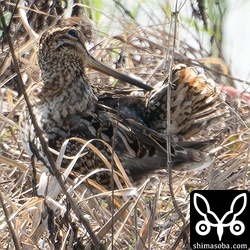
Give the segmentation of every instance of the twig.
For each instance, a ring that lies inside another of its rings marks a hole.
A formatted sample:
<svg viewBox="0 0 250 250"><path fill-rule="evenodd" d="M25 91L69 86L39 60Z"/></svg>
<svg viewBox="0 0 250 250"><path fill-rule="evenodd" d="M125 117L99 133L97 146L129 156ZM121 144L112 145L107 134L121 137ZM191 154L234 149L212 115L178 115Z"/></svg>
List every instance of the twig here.
<svg viewBox="0 0 250 250"><path fill-rule="evenodd" d="M171 97L172 77L172 65L174 61L174 52L176 44L177 23L178 14L177 7L174 13L173 12L174 20L174 33L172 49L172 55L170 59L169 72L168 88L167 97L167 156L168 166L169 184L169 188L174 208L181 219L183 223L184 226L185 224L185 220L181 211L180 210L176 201L174 192L173 187L172 170L171 143L171 109ZM183 239L187 240L187 237L186 232L183 236ZM173 246L171 249L175 249Z"/></svg>
<svg viewBox="0 0 250 250"><path fill-rule="evenodd" d="M113 0L115 4L116 4L124 10L125 14L126 14L131 18L134 20L135 20L135 19L129 10L127 10L127 8L123 5L119 2L121 1L115 0Z"/></svg>
<svg viewBox="0 0 250 250"><path fill-rule="evenodd" d="M17 60L15 54L12 41L10 35L7 31L8 27L6 25L1 4L0 6L0 13L1 21L3 25L3 29L6 35L7 40L9 45L13 61L14 66L17 74L17 81L20 91L19 95L23 94L24 98L26 102L29 113L37 136L41 144L43 150L47 158L51 168L63 192L66 196L73 210L77 216L79 220L79 222L83 224L91 238L95 247L98 249L104 249L95 233L93 231L88 220L83 217L79 209L76 205L72 197L68 193L61 176L61 174L56 165L52 155L43 136L42 132L37 122L34 114L27 94L25 90L23 81L21 77Z"/></svg>
<svg viewBox="0 0 250 250"><path fill-rule="evenodd" d="M12 237L15 247L15 249L19 250L19 249L21 250L21 247L19 243L18 238L13 227L12 228L12 223L10 222L8 212L4 203L3 197L1 191L0 194L0 202L1 206L3 209L4 215L5 213L6 222L9 228L10 234L11 232Z"/></svg>
<svg viewBox="0 0 250 250"><path fill-rule="evenodd" d="M190 222L186 223L188 224L184 224L184 225L181 232L180 233L172 246L171 249L177 249L178 246L182 238L186 235L187 235L187 232L185 231L189 230L190 226Z"/></svg>

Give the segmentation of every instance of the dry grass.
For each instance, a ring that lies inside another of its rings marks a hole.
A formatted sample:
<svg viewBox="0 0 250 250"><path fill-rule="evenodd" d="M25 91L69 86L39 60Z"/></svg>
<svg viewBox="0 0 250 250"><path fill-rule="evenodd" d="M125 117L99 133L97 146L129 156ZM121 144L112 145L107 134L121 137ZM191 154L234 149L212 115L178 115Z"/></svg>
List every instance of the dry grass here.
<svg viewBox="0 0 250 250"><path fill-rule="evenodd" d="M173 173L173 187L175 199L182 214L182 219L174 208L173 199L169 191L169 179L165 171L161 171L156 175L148 177L135 187L130 181L117 157L114 157L118 171L114 173L114 181L119 190L113 192L105 189L89 179L92 174L104 171L112 171L112 162L105 158L101 154L91 143L76 139L85 147L87 142L90 149L103 159L105 169L98 169L86 176L76 175L74 179L67 178L81 152L72 161L67 169L60 169L65 180L64 185L82 215L89 223L92 231L106 249L188 249L189 199L189 192L194 189L249 189L250 177L249 145L250 141L249 126L249 102L240 97L228 100L232 113L226 122L228 130L215 144L211 146L210 152L214 154L214 166L201 172L181 173ZM43 166L37 163L33 169L30 159L23 150L19 135L18 118L24 103L22 96L18 96L18 90L16 71L11 62L11 56L7 42L2 39L2 50L0 55L1 113L0 117L1 149L0 200L1 204L0 217L0 249L74 249L91 249L91 242L84 223L79 223L79 218L73 210L55 177L45 175ZM180 62L205 68L207 75L217 80L219 85L226 79L234 79L225 73L225 64L215 59L198 60L189 58L207 58L208 56L201 48L196 49L179 39L177 33L173 31L174 21L168 16L156 23L152 16L151 25L143 26L124 14L123 18L106 13L110 20L119 23L120 35L111 35L115 32L110 28L110 33L92 32L91 22L82 27L91 45L96 44L91 50L96 58L142 79L149 84L154 85L165 78L164 72L169 70L169 61ZM33 5L30 11L24 8L14 11L14 5L7 1L3 5L5 12L14 13L10 31L22 78L27 86L39 80L35 47L37 36L32 30L40 33L55 22L64 20L64 16L55 13L55 7L47 10L40 6L36 11ZM114 80L92 71L88 71L89 76L95 85L118 84ZM36 196L36 185L47 190L47 197ZM59 168L64 152L63 146L56 163ZM74 7L75 15L81 16L81 6ZM172 48L174 33L178 42L173 52ZM86 19L72 19L78 22L86 23ZM218 66L224 70L218 72ZM186 29L181 24L179 29ZM200 65L204 60L207 65ZM213 66L208 68L207 62ZM107 150L112 150L107 144Z"/></svg>

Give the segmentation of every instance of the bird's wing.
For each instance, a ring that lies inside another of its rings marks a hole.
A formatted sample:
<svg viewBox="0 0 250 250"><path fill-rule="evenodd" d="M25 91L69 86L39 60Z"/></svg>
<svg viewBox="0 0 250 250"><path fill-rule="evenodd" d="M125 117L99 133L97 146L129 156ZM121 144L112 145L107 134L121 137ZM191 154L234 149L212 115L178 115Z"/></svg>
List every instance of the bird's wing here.
<svg viewBox="0 0 250 250"><path fill-rule="evenodd" d="M118 117L116 111L104 105L99 105L99 112L105 112L106 117L108 117L109 121L116 127L117 131L116 135L119 139L116 148L119 153L119 150L130 152L132 157L127 156L125 163L127 165L131 164L131 168L136 165L138 171L140 169L149 172L158 169L167 168L167 150L166 137L163 135L151 129L132 119L127 118L122 115ZM212 164L212 159L207 155L205 153L193 148L198 147L194 142L191 148L184 148L171 140L170 147L171 157L173 164L173 168L177 170L193 170L205 168Z"/></svg>

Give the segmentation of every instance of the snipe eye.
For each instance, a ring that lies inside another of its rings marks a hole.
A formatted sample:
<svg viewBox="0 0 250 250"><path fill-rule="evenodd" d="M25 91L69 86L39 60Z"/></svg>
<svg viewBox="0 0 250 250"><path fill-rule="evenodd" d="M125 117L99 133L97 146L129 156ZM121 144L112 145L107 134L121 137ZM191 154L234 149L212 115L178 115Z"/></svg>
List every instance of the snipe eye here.
<svg viewBox="0 0 250 250"><path fill-rule="evenodd" d="M75 38L78 38L78 32L74 29L70 29L68 32L69 35Z"/></svg>

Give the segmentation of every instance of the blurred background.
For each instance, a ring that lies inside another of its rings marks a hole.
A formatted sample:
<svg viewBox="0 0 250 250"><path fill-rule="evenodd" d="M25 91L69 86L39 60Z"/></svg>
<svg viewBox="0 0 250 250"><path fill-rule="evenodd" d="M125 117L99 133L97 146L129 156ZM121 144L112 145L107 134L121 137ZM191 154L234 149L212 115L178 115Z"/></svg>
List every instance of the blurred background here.
<svg viewBox="0 0 250 250"><path fill-rule="evenodd" d="M128 0L124 1L85 1L86 4L95 7L108 15L102 15L98 12L92 11L92 17L97 25L97 29L106 32L111 30L115 33L119 32L119 22L113 22L109 15L121 16L119 17L129 16L141 25L145 27L161 25L165 22L166 26L166 32L169 27L169 23L171 12L179 11L178 16L180 23L180 36L186 43L195 48L200 44L202 49L206 51L208 55L222 59L228 67L228 71L235 77L245 81L250 81L250 69L248 59L250 52L250 29L248 28L250 25L250 1L244 0L235 1L233 0L223 0L219 1L215 0L197 0L183 1L173 0L167 1L159 0L155 1L151 0L141 0L139 1ZM249 88L249 84L236 82L232 83L240 90L245 90Z"/></svg>

